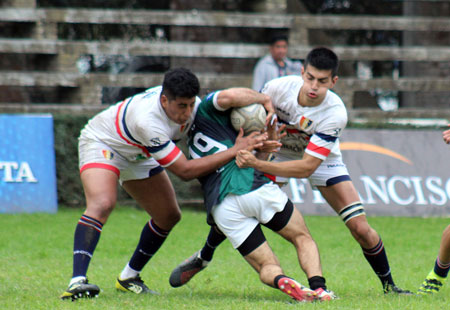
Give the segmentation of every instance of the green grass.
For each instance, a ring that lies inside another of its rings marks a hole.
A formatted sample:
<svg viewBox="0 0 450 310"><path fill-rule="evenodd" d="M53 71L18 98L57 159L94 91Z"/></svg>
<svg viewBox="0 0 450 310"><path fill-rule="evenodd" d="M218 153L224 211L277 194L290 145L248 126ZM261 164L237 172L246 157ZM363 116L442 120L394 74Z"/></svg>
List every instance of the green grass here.
<svg viewBox="0 0 450 310"><path fill-rule="evenodd" d="M183 219L173 230L165 244L145 268L142 275L149 287L160 292L160 296L140 296L116 291L114 287L115 279L127 262L133 252L142 228L148 218L144 211L123 207L115 209L104 229L88 273L91 282L99 285L102 290L99 298L92 300L62 301L57 298L66 287L71 276L72 260L73 232L83 210L62 208L55 214L26 214L14 215L0 214L0 309L234 309L314 309L448 309L449 286L445 286L441 293L433 297L410 297L384 296L379 281L365 260L360 249L337 217L306 217L306 221L320 249L324 273L329 287L339 295L340 299L329 303L299 304L291 303L289 298L279 291L263 285L256 274L230 245L228 241L220 246L211 265L185 286L175 289L170 287L168 280L171 270L180 262L202 246L209 228L206 224L204 213L183 209ZM382 236L389 256L394 278L399 286L415 291L433 265L438 250L441 233L448 223L448 219L438 218L398 218L376 217L368 220ZM273 233L266 230L267 239L278 256L286 273L302 282L307 283L304 275L300 269L292 246Z"/></svg>

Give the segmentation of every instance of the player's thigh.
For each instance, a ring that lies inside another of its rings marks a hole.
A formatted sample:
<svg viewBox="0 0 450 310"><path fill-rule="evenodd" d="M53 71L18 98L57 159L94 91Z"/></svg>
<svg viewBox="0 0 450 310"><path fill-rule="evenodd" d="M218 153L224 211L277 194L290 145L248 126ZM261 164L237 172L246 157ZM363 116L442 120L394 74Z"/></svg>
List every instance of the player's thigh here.
<svg viewBox="0 0 450 310"><path fill-rule="evenodd" d="M116 204L117 194L117 185L118 177L116 173L110 170L101 168L89 168L81 172L81 181L83 186L86 199L87 208L85 214L98 220L104 224Z"/></svg>
<svg viewBox="0 0 450 310"><path fill-rule="evenodd" d="M262 267L266 265L275 265L279 266L279 261L267 242L267 240L257 248L250 253L245 256L244 257L247 262L259 273Z"/></svg>
<svg viewBox="0 0 450 310"><path fill-rule="evenodd" d="M169 178L165 170L148 178L136 180L129 180L122 183L123 187L130 195L152 218L161 229L171 229L181 217L181 212L177 203L175 191Z"/></svg>
<svg viewBox="0 0 450 310"><path fill-rule="evenodd" d="M344 208L356 202L360 201L359 195L354 186L352 181L345 181L329 186L316 186L321 193L324 198L333 209L338 213Z"/></svg>
<svg viewBox="0 0 450 310"><path fill-rule="evenodd" d="M243 213L240 207L240 196L229 193L220 204L213 206L211 213L215 223L231 243L235 249L239 248L248 238L259 224L259 223L255 217L249 216Z"/></svg>

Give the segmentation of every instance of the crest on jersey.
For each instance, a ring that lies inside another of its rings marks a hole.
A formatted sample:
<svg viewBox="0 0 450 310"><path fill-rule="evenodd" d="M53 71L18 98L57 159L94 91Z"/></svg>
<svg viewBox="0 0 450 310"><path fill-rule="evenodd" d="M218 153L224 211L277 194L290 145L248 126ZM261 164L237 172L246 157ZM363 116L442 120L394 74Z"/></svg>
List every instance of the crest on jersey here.
<svg viewBox="0 0 450 310"><path fill-rule="evenodd" d="M157 137L150 139L150 144L153 146L157 146L161 145L161 140Z"/></svg>
<svg viewBox="0 0 450 310"><path fill-rule="evenodd" d="M303 116L302 116L299 122L300 129L305 130L307 129L312 125L313 121Z"/></svg>
<svg viewBox="0 0 450 310"><path fill-rule="evenodd" d="M102 153L105 159L110 160L114 157L114 153L110 152L112 151L106 150L102 150Z"/></svg>

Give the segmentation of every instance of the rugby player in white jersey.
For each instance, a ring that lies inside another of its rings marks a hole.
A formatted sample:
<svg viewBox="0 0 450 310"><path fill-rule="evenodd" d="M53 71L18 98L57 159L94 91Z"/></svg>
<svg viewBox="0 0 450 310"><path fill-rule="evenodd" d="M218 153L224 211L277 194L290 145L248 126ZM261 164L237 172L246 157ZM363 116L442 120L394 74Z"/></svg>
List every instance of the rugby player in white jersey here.
<svg viewBox="0 0 450 310"><path fill-rule="evenodd" d="M364 255L381 282L384 293L411 294L410 291L400 289L394 283L383 243L377 232L369 225L360 199L341 156L338 139L347 123L347 112L344 104L337 94L331 91L337 81L338 58L334 52L327 48L316 48L309 52L305 60L301 76L288 76L269 81L261 91L271 97L279 123L286 124L287 135L281 139L282 148L274 157L273 161L258 160L253 154L244 150L239 152L236 160L239 167L251 167L275 176L273 180L280 184L287 183L288 178L308 178L312 186L318 189L328 203L342 219L354 238L360 245ZM199 252L209 254L201 257L202 267L198 268L198 263L191 259L192 263L176 267L177 274L189 274L189 277L178 278L177 286L184 284L210 261L215 248L220 242L220 236L212 229L204 248ZM309 285L314 290L314 283Z"/></svg>
<svg viewBox="0 0 450 310"><path fill-rule="evenodd" d="M137 294L153 292L144 283L140 277L141 270L164 242L170 231L181 218L181 212L176 200L175 191L164 168L168 169L183 180L189 180L206 174L217 169L227 162L234 158L239 149L258 147L267 136L261 135L244 137L241 130L235 146L223 152L199 159L188 160L174 143L185 136L191 127L200 100L197 96L200 88L197 77L187 69L179 68L168 71L165 75L163 84L136 95L114 105L92 118L81 132L79 139L79 160L80 174L85 194L87 206L76 227L74 238L73 267L72 278L66 291L61 295L61 299L73 299L97 296L100 290L97 285L88 283L86 275L89 264L99 239L103 227L116 204L118 181L127 192L152 218L144 226L136 250L116 281L116 289L133 292ZM234 92L236 101L244 106L258 101L273 115L273 108L268 96L249 89Z"/></svg>

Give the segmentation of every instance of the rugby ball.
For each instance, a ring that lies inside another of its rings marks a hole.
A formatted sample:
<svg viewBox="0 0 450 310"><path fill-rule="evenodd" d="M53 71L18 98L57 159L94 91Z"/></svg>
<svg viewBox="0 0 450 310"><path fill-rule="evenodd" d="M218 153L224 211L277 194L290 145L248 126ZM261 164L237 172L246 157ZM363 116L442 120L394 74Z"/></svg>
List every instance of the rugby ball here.
<svg viewBox="0 0 450 310"><path fill-rule="evenodd" d="M233 108L230 117L232 126L237 132L242 127L244 131L244 135L247 135L255 131L260 131L264 129L266 118L267 115L263 105L256 103L243 107Z"/></svg>

